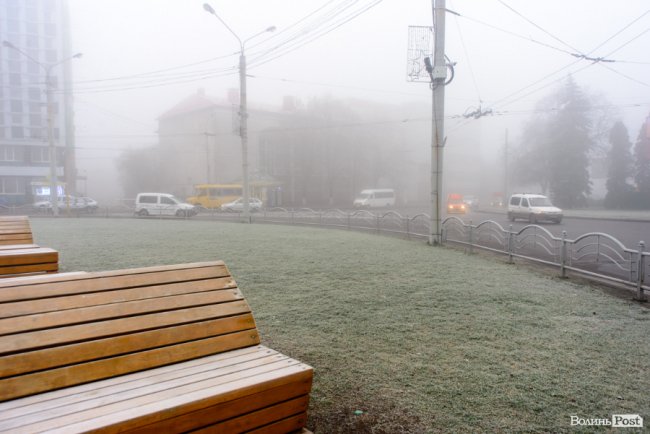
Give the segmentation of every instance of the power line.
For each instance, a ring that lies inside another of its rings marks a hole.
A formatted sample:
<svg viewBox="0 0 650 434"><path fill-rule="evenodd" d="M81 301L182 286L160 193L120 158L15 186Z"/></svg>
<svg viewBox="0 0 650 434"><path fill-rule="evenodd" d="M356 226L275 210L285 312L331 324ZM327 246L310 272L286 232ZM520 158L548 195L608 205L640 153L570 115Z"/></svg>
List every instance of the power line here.
<svg viewBox="0 0 650 434"><path fill-rule="evenodd" d="M498 0L501 4L519 16L532 25L548 35L557 41L570 48L575 52L581 53L582 52L549 32L523 15L507 4L502 0Z"/></svg>
<svg viewBox="0 0 650 434"><path fill-rule="evenodd" d="M468 52L461 30L459 22L457 16L456 16L454 21L456 25L460 40L467 60L469 72L473 82L477 95L479 102L482 102L482 100L477 82L470 60Z"/></svg>
<svg viewBox="0 0 650 434"><path fill-rule="evenodd" d="M625 26L620 30L611 36L603 42L589 52L588 54L591 54L603 46L608 42L623 32L650 12L650 10L647 10L647 11L640 15L640 16L633 20ZM630 63L632 62L627 62Z"/></svg>
<svg viewBox="0 0 650 434"><path fill-rule="evenodd" d="M297 39L294 44L287 44L283 51L279 52L275 56L262 60L266 56L267 56L278 47L261 54L250 62L251 67L257 67L276 59L289 53L330 33L376 6L384 0L375 0L368 5L360 9L355 10L353 13L348 15L341 20L331 25L310 38L302 41Z"/></svg>

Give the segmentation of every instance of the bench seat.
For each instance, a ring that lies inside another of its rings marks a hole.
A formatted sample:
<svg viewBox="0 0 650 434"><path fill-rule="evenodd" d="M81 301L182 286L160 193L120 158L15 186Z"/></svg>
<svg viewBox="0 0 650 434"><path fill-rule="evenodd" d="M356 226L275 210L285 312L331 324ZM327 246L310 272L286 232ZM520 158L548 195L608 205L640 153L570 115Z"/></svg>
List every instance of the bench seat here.
<svg viewBox="0 0 650 434"><path fill-rule="evenodd" d="M33 244L33 236L28 216L0 216L0 245L11 244Z"/></svg>
<svg viewBox="0 0 650 434"><path fill-rule="evenodd" d="M0 251L0 276L28 273L54 273L58 271L58 252L54 249L36 246L32 244L28 245L5 245Z"/></svg>
<svg viewBox="0 0 650 434"><path fill-rule="evenodd" d="M187 431L208 427L227 433L253 430L279 420L287 426L286 433L304 426L311 380L311 371L299 362L263 346L257 346L190 361L16 400L0 404L0 432L38 432L42 431L68 433L85 432L101 429L105 432L111 432L113 426L123 431L143 432L154 429L163 432Z"/></svg>
<svg viewBox="0 0 650 434"><path fill-rule="evenodd" d="M0 432L155 432L163 433L188 431L278 433L299 432L304 429L313 373L311 367L261 345L251 310L222 261L100 272L74 273L0 282L0 402Z"/></svg>

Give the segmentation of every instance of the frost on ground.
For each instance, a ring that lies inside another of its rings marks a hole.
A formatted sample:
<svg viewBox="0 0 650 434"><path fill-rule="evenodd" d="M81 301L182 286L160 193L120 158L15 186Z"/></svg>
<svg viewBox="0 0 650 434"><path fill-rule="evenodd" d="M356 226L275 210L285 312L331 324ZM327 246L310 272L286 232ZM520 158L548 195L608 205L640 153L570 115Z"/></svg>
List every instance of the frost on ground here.
<svg viewBox="0 0 650 434"><path fill-rule="evenodd" d="M223 259L251 304L265 343L316 368L308 426L318 433L357 433L517 431L571 431L570 417L609 417L613 414L650 414L648 363L650 356L650 311L630 301L609 296L598 289L555 278L552 271L541 273L503 263L503 258L470 256L455 250L432 248L422 243L354 232L309 228L200 221L113 219L33 219L32 224L37 243L60 250L61 271L113 269Z"/></svg>

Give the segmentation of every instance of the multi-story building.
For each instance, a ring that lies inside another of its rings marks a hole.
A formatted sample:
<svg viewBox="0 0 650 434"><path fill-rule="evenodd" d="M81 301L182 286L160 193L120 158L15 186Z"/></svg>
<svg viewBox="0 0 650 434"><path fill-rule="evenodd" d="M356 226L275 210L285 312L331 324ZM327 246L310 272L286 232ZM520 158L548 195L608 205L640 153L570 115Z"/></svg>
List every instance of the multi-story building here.
<svg viewBox="0 0 650 434"><path fill-rule="evenodd" d="M1 0L0 5L0 90L0 204L16 204L31 203L36 195L49 195L50 169L50 160L48 128L48 116L52 121L52 140L56 150L56 171L59 185L67 185L68 192L75 192L75 169L71 95L69 91L71 72L68 32L68 13L66 0ZM51 98L48 111L46 75L48 75Z"/></svg>

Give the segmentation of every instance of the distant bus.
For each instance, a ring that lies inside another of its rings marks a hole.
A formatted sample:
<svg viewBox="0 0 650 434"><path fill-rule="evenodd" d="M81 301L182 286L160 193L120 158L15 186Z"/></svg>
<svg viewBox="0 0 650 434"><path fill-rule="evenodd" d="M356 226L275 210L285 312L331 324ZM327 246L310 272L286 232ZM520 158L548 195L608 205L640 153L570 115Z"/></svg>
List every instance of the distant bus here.
<svg viewBox="0 0 650 434"><path fill-rule="evenodd" d="M193 205L205 208L218 209L222 204L232 202L243 196L243 189L241 184L198 184L194 186L193 195L187 198L187 202Z"/></svg>

